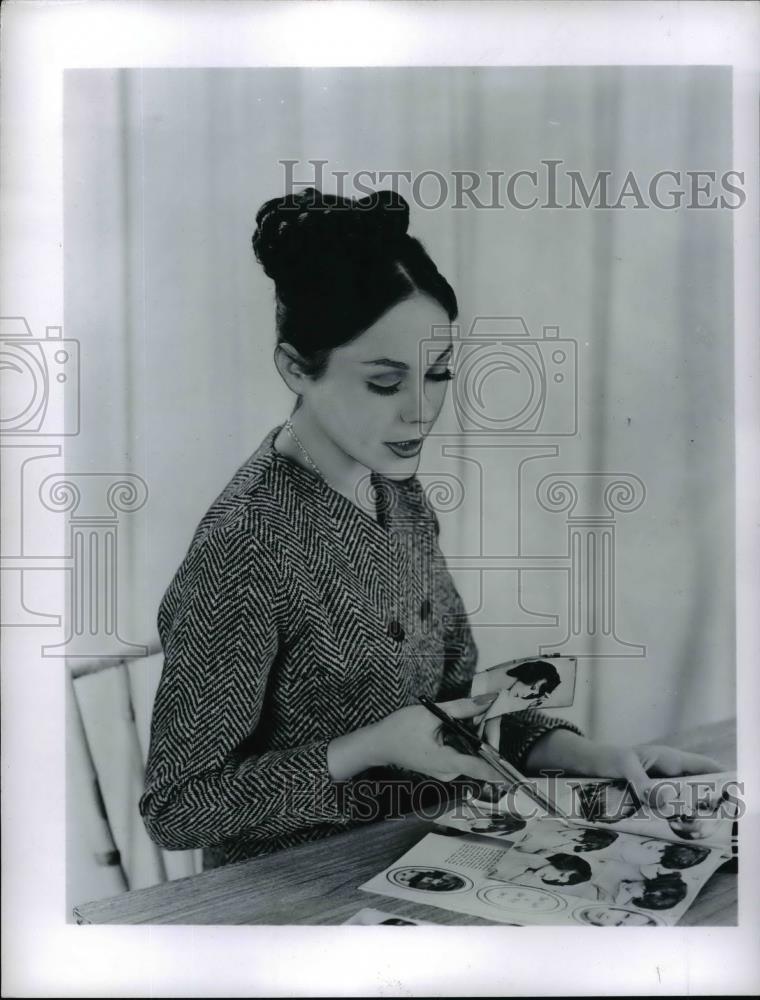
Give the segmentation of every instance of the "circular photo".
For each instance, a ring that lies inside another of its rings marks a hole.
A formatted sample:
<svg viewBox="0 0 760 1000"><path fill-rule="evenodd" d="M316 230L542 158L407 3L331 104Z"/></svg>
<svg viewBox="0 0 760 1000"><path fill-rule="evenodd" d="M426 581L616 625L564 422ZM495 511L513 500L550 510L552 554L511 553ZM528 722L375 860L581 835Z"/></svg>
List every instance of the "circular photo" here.
<svg viewBox="0 0 760 1000"><path fill-rule="evenodd" d="M479 890L477 896L481 901L498 908L514 912L537 913L548 913L560 911L566 909L568 903L559 894L541 888L515 885L505 885L503 886L490 886Z"/></svg>
<svg viewBox="0 0 760 1000"><path fill-rule="evenodd" d="M392 870L386 877L394 884L402 887L419 891L442 892L460 892L472 889L473 885L472 881L464 876L438 868L406 867Z"/></svg>
<svg viewBox="0 0 760 1000"><path fill-rule="evenodd" d="M639 912L621 907L609 906L588 906L574 911L573 916L580 922L587 925L600 926L657 926L659 922L650 916Z"/></svg>

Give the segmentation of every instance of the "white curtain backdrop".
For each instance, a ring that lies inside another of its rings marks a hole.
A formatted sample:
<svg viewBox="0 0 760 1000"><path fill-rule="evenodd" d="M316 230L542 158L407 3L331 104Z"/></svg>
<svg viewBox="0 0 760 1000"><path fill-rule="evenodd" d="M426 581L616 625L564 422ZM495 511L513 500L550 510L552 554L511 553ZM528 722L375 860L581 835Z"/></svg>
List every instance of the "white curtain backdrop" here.
<svg viewBox="0 0 760 1000"><path fill-rule="evenodd" d="M657 170L731 169L730 74L719 68L318 69L68 71L65 94L65 335L81 341L81 432L68 450L71 471L131 473L146 480L149 502L119 523L118 619L120 636L130 642L154 645L156 608L201 516L235 470L292 404L273 367L273 286L255 262L250 243L256 209L266 199L285 192L284 159L298 160L297 181L314 176L307 160L327 160L326 172L371 170L477 172L487 183L486 171L541 170L540 161L556 159L591 183L599 170L612 171L619 185L629 170L646 182ZM636 742L735 715L733 628L732 239L730 211L634 209L453 209L450 199L437 211L413 207L410 231L421 239L458 294L463 333L477 316L522 317L535 340L548 325L577 344L577 434L564 436L525 434L490 449L474 434L429 441L419 476L455 476L464 484L465 502L440 514L443 543L471 615L482 667L561 643L568 632L568 511L542 509L535 493L546 476L559 476L593 495L579 499L599 518L605 488L620 477L646 498L614 513L614 582L607 578L617 642L600 628L565 652L580 652L583 683L570 716L600 738ZM485 403L498 409L511 384L503 373L484 383ZM487 572L464 561L480 554L522 560ZM420 190L430 204L439 190L433 180ZM336 179L326 173L323 189L336 191ZM456 428L445 414L440 428Z"/></svg>

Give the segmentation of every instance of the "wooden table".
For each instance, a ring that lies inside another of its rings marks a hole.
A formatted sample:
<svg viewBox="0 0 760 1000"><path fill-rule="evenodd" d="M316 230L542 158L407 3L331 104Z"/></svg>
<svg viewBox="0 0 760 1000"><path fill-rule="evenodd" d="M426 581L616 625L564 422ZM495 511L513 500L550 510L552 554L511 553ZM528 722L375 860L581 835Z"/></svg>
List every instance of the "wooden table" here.
<svg viewBox="0 0 760 1000"><path fill-rule="evenodd" d="M79 905L73 911L80 924L340 924L364 906L440 924L487 925L490 921L433 907L360 891L357 887L381 871L430 832L445 833L446 829L414 816L363 826L310 844L103 900ZM737 922L737 878L730 862L712 876L679 924L735 926ZM702 728L664 742L716 756L728 770L734 767L733 728L725 723Z"/></svg>

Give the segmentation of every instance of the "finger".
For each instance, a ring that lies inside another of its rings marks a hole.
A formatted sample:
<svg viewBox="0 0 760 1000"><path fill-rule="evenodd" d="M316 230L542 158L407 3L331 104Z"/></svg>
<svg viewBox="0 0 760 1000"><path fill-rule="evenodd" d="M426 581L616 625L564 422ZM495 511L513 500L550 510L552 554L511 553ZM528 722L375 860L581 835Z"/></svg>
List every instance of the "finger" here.
<svg viewBox="0 0 760 1000"><path fill-rule="evenodd" d="M680 764L680 773L685 774L700 774L717 773L725 770L721 763L712 758L700 754L682 751L678 751L678 757Z"/></svg>
<svg viewBox="0 0 760 1000"><path fill-rule="evenodd" d="M484 713L498 696L498 692L492 692L472 698L463 698L447 702L439 703L439 706L453 718L459 719L475 717Z"/></svg>
<svg viewBox="0 0 760 1000"><path fill-rule="evenodd" d="M725 770L721 763L712 758L701 754L689 752L666 746L645 745L634 748L646 770L651 773L666 777L673 777L686 774L700 774L715 773Z"/></svg>
<svg viewBox="0 0 760 1000"><path fill-rule="evenodd" d="M642 802L648 802L652 783L636 752L631 751L624 754L620 763L621 776L627 781Z"/></svg>

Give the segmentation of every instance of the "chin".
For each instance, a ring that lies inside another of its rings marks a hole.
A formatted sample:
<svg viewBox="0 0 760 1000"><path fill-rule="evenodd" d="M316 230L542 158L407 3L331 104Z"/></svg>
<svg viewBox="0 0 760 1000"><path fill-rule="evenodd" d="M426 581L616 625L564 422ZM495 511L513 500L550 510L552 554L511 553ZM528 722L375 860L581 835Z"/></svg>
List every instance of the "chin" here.
<svg viewBox="0 0 760 1000"><path fill-rule="evenodd" d="M374 469L375 472L389 479L397 481L402 481L410 478L415 475L419 466L421 455L419 454L406 459L398 458L388 455L386 450L386 454Z"/></svg>
<svg viewBox="0 0 760 1000"><path fill-rule="evenodd" d="M386 478L399 482L407 480L414 476L419 465L415 463L411 469L412 463L408 463L406 468L401 469L397 468L382 469L378 470L379 474Z"/></svg>
<svg viewBox="0 0 760 1000"><path fill-rule="evenodd" d="M417 469L416 465L413 469L407 470L389 470L386 472L381 473L388 478L402 481L410 478L415 475Z"/></svg>

